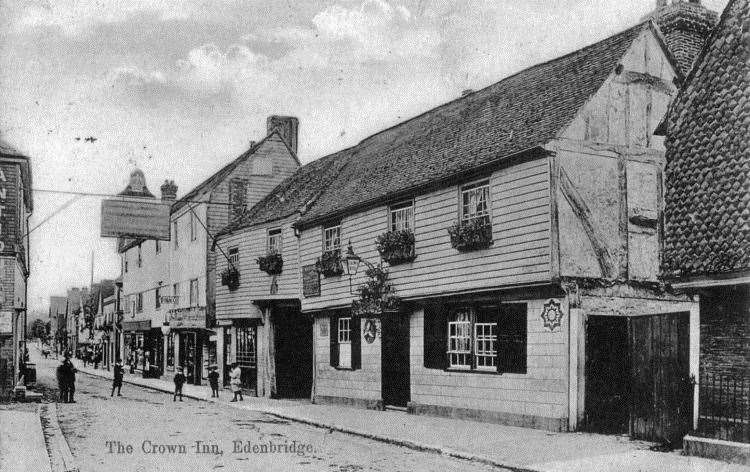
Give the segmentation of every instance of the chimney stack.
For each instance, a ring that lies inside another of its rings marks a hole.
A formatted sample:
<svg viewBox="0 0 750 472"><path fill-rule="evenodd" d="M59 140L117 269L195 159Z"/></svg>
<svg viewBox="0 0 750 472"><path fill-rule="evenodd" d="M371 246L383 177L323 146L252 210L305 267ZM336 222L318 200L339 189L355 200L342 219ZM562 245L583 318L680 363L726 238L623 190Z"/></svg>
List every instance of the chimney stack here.
<svg viewBox="0 0 750 472"><path fill-rule="evenodd" d="M295 154L296 155L298 151L298 134L299 122L298 118L290 116L271 115L267 119L267 134L270 135L273 131L278 131L281 137Z"/></svg>
<svg viewBox="0 0 750 472"><path fill-rule="evenodd" d="M177 190L178 188L175 184L173 180L167 180L160 186L161 194L161 200L176 201Z"/></svg>

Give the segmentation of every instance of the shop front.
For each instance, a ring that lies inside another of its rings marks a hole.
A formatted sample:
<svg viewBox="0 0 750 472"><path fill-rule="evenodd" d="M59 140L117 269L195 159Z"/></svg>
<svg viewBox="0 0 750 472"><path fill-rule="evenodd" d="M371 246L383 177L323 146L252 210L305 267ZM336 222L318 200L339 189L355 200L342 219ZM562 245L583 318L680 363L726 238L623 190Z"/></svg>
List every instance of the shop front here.
<svg viewBox="0 0 750 472"><path fill-rule="evenodd" d="M167 357L167 367L174 367L174 363L181 367L188 383L198 385L204 382L207 377L210 365L216 364L216 343L213 331L206 329L206 307L188 307L169 310L168 315L171 339L167 341L167 349L172 351L171 357Z"/></svg>
<svg viewBox="0 0 750 472"><path fill-rule="evenodd" d="M138 321L127 321L122 323L123 327L123 350L125 367L130 369L131 372L139 372L146 376L157 377L162 374L162 366L164 361L163 342L163 335L160 329L151 328L151 320L140 320Z"/></svg>

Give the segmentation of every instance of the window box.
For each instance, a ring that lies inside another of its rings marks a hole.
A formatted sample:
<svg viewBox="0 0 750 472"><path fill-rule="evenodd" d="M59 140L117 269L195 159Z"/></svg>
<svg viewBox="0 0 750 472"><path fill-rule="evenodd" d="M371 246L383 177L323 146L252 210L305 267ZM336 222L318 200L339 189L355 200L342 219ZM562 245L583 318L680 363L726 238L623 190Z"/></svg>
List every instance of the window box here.
<svg viewBox="0 0 750 472"><path fill-rule="evenodd" d="M315 264L317 271L325 277L333 277L343 275L343 267L341 261L340 249L333 250L324 252Z"/></svg>
<svg viewBox="0 0 750 472"><path fill-rule="evenodd" d="M236 268L232 267L228 267L221 272L221 285L226 286L231 290L236 290L239 286L239 272Z"/></svg>
<svg viewBox="0 0 750 472"><path fill-rule="evenodd" d="M490 219L483 217L460 221L456 223L448 229L452 247L461 252L465 252L490 248L493 242L492 237L492 227Z"/></svg>
<svg viewBox="0 0 750 472"><path fill-rule="evenodd" d="M383 259L391 266L411 262L415 259L415 240L413 232L407 229L403 229L387 232L377 237L376 242L377 249Z"/></svg>
<svg viewBox="0 0 750 472"><path fill-rule="evenodd" d="M282 273L283 265L283 259L281 254L272 251L265 256L257 258L257 262L260 270L265 272L269 275L277 275Z"/></svg>

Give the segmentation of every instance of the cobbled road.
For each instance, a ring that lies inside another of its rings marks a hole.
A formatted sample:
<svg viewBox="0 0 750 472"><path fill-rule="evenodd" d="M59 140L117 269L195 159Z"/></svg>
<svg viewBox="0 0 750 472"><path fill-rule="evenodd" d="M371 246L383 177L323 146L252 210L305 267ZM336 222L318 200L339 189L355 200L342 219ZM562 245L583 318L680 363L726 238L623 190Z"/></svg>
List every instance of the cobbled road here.
<svg viewBox="0 0 750 472"><path fill-rule="evenodd" d="M500 470L488 466L397 446L278 419L261 413L239 410L218 404L187 399L173 403L171 395L126 384L122 388L123 397L110 398L110 381L78 373L76 380L76 404L58 403L59 423L82 472L117 471L320 471L344 472L367 471L426 471L455 472ZM45 397L54 401L57 391L54 369L59 363L54 360L38 361L38 382L47 390Z"/></svg>

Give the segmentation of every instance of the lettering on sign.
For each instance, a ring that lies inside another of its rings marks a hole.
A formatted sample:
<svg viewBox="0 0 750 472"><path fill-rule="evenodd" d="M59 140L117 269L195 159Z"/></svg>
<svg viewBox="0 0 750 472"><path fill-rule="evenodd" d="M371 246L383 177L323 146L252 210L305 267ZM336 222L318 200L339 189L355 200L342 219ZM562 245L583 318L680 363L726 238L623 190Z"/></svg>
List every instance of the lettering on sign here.
<svg viewBox="0 0 750 472"><path fill-rule="evenodd" d="M101 236L122 238L129 237L154 239L170 241L170 204L157 200L140 199L134 198L122 197L118 199L111 199L102 201L101 210Z"/></svg>
<svg viewBox="0 0 750 472"><path fill-rule="evenodd" d="M16 204L7 204L8 192L8 188L15 188L15 173L11 166L0 166L0 253L9 252L14 252L14 246L15 236L14 232L17 225L15 224L16 216Z"/></svg>
<svg viewBox="0 0 750 472"><path fill-rule="evenodd" d="M311 297L320 296L320 274L314 264L311 265L303 266L302 269L303 297Z"/></svg>

